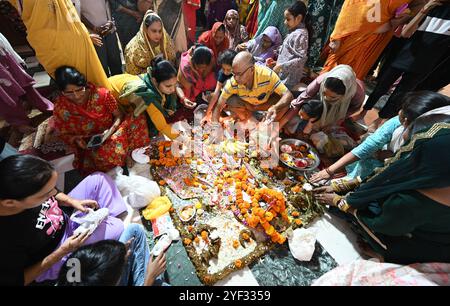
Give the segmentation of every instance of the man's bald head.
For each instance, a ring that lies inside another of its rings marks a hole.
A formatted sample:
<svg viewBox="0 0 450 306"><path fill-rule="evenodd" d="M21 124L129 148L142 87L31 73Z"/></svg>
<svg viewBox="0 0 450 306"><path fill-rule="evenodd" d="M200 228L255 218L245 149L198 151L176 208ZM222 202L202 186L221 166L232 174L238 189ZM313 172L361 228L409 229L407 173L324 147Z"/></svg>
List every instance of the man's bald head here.
<svg viewBox="0 0 450 306"><path fill-rule="evenodd" d="M246 51L241 51L243 52L239 52L235 57L233 61L233 67L247 67L252 65L256 63L255 62L253 55L250 52Z"/></svg>

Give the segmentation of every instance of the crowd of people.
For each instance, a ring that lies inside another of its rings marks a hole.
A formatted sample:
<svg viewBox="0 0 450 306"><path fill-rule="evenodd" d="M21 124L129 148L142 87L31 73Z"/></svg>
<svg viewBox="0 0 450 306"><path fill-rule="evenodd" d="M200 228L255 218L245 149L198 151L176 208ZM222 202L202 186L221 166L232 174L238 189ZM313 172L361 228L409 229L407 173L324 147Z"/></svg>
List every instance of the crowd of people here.
<svg viewBox="0 0 450 306"><path fill-rule="evenodd" d="M60 285L164 285L165 255L151 258L143 228L134 224L124 229L123 220L126 206L115 184L105 173L114 168L131 166L131 151L148 145L152 137L162 135L175 140L179 134L171 127L176 121L193 118L194 109L201 104L209 104L201 124L218 124L231 120L243 122L254 120L266 123L279 122L283 136L309 140L310 135L344 126L345 121L360 122L384 95L389 97L357 146L311 177L311 183L325 185L314 189L317 200L337 215L352 223L365 254L390 263L450 262L450 170L445 147L450 146L450 98L438 92L449 83L450 35L450 0L403 0L381 1L377 13L363 1L345 0L327 42L320 45L322 64L317 56L317 41L313 41L316 17L310 13L314 0L240 1L223 0L207 1L207 12L202 10L205 1L184 0L178 3L168 1L92 0L8 0L17 9L27 30L27 39L38 59L58 88L58 97L50 102L35 90L21 60L4 37L0 36L0 92L0 115L12 125L22 128L30 124L20 102L24 98L42 111L52 113L58 135L75 154L74 166L86 178L67 195L56 189L57 173L48 162L35 156L18 154L3 142L0 166L0 239L5 249L0 256L0 284L27 284L51 280ZM92 235L73 235L77 226L60 206L86 212L88 208L109 208L109 216ZM83 262L82 282L68 282L65 262L74 258ZM366 101L367 85L376 77L376 85ZM99 145L91 146L90 140L94 135L101 138ZM344 170L347 176L343 179L333 179ZM202 13L205 29L199 34ZM265 112L259 120L255 113Z"/></svg>

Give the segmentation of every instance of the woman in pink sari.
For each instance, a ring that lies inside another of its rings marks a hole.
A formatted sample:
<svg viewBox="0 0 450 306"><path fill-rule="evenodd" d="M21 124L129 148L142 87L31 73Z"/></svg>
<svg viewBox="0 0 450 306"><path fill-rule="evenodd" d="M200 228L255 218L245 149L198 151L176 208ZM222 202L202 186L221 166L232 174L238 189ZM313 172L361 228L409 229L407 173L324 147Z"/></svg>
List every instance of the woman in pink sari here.
<svg viewBox="0 0 450 306"><path fill-rule="evenodd" d="M180 66L178 73L178 79L177 94L184 106L191 109L195 107L197 103L195 102L201 99L201 94L209 91L210 92L214 91L216 84L216 78L214 72L215 62L216 60L211 50L205 46L197 45L182 54Z"/></svg>

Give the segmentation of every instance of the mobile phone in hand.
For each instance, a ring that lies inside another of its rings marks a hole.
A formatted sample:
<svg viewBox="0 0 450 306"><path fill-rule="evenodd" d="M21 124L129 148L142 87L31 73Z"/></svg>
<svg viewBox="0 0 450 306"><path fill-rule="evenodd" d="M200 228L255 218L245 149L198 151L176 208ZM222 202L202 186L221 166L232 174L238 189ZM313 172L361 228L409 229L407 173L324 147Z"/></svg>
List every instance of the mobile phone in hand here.
<svg viewBox="0 0 450 306"><path fill-rule="evenodd" d="M92 136L89 141L87 145L87 148L96 148L102 145L103 141L103 134L98 134L93 136Z"/></svg>

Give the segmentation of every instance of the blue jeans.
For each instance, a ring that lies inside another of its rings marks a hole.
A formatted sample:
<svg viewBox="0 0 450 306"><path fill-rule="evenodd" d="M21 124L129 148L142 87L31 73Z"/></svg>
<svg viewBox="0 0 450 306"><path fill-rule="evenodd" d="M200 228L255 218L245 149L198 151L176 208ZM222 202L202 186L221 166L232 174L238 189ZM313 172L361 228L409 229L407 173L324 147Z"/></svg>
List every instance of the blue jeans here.
<svg viewBox="0 0 450 306"><path fill-rule="evenodd" d="M129 248L130 253L127 264L119 284L122 286L132 285L133 286L141 286L144 284L146 276L146 270L149 260L150 252L144 229L140 224L130 224L125 229L118 240L124 243L133 238L134 239Z"/></svg>
<svg viewBox="0 0 450 306"><path fill-rule="evenodd" d="M143 286L147 275L147 268L150 257L150 251L143 226L139 224L132 223L126 227L119 239L119 241L124 243L133 238L134 239L129 248L130 254L124 271L119 284L121 286ZM162 285L166 285L162 274L155 279L154 286Z"/></svg>

